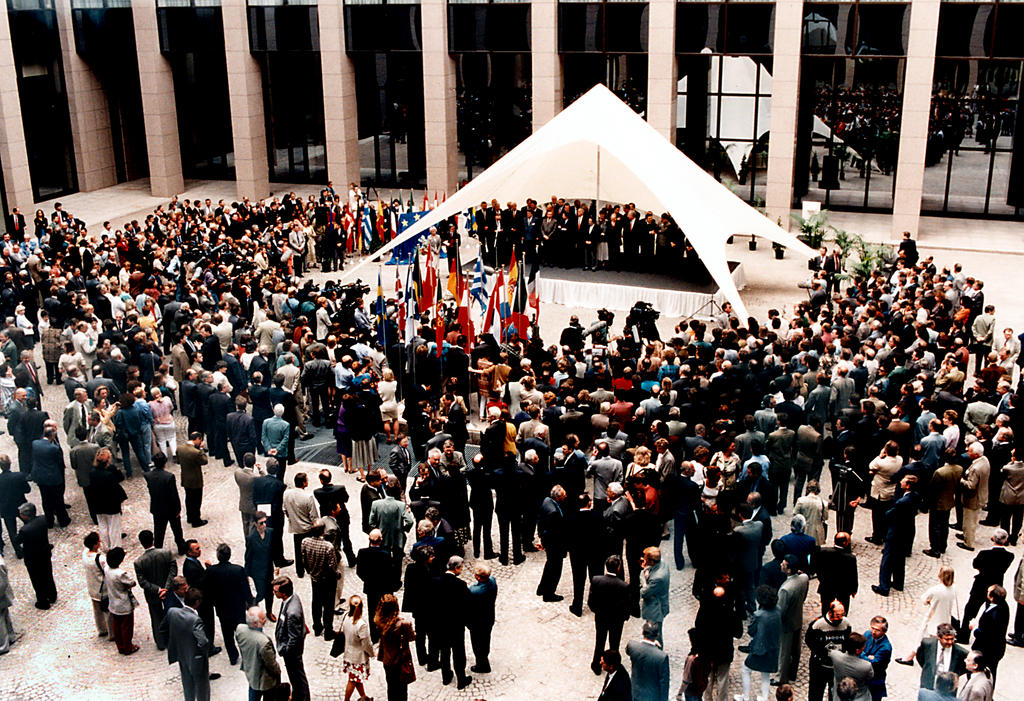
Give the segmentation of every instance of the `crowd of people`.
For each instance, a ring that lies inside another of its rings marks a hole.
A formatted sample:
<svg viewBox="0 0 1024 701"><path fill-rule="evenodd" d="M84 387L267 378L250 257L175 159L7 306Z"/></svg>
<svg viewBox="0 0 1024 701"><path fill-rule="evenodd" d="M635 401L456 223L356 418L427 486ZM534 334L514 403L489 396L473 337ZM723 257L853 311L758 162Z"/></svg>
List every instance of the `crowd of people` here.
<svg viewBox="0 0 1024 701"><path fill-rule="evenodd" d="M362 697L376 658L383 666L390 699L404 699L419 674L435 672L461 689L491 671L490 646L501 599L492 566L519 567L534 552L545 560L535 593L545 604L564 606L576 617L594 616L593 673L604 676L600 699L727 699L737 652L742 699L794 698L794 683L806 685L806 699L882 699L890 662L920 666L921 699L991 701L1006 645L1024 646L1024 560L1010 583L1017 609L1011 634L1007 580L1024 517L1024 464L1015 454L1020 338L997 324L982 281L920 257L908 236L893 266L845 284L823 251L811 298L763 320L737 318L728 305L714 319L681 322L666 341L587 331L575 316L555 341L510 332L501 344L488 333L470 337L454 318L437 335L428 320L409 336L377 334L360 289L299 284L303 270L340 268L347 249L320 211L342 200L328 187L319 196L217 205L175 200L139 222L93 234L59 205L30 232L17 214L3 249L0 398L17 455L0 455L0 514L18 564L0 566L0 654L17 642L7 566L25 567L40 611L58 601L49 532L75 524L84 533L81 566L99 637L108 637L122 656L136 653L134 612L144 598L155 643L179 669L186 700L211 697L210 657L223 651L246 675L251 699L310 698L303 657L310 636L322 638L346 670L345 698ZM942 558L950 544L976 553L970 598L960 606L949 561L935 562L936 584L924 594L917 646L894 652L881 614L861 634L848 622L851 606L879 606L858 584L877 575L874 598L904 589L907 557ZM244 553L213 543L216 563L203 556L204 479L235 481ZM326 467L314 475L295 468L297 443L321 427L332 430L348 484L358 481L358 521L369 545L354 548L348 489ZM686 641L665 639L665 619L685 615L670 587L672 569L694 568L695 619ZM145 483L153 525L129 538L122 528L129 480L138 468ZM866 572L853 551L854 520L867 509L871 545L882 550L879 572ZM82 490L88 516L68 513L67 482ZM665 643L687 647L685 667L671 671ZM641 639L621 644L628 618L642 620ZM820 616L804 620L806 597L820 598ZM40 402L60 395L61 416L49 416ZM360 593L342 594L354 574Z"/></svg>

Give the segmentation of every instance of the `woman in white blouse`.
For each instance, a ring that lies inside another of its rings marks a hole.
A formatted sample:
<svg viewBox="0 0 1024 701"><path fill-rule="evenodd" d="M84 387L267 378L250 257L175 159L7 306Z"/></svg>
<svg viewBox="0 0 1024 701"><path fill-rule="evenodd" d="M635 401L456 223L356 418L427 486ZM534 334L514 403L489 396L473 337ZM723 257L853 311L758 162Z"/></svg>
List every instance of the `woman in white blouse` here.
<svg viewBox="0 0 1024 701"><path fill-rule="evenodd" d="M939 583L932 586L921 596L921 602L929 608L924 618L912 653L896 661L902 664L911 664L914 659L918 645L923 638L931 635L935 635L937 626L944 623L950 623L954 612L960 611L954 586L955 571L951 566L943 565L938 572Z"/></svg>
<svg viewBox="0 0 1024 701"><path fill-rule="evenodd" d="M362 597L354 595L349 598L348 611L343 619L342 631L345 641L343 661L343 670L348 676L344 699L349 701L353 691L358 690L360 699L366 699L363 683L370 677L370 661L374 655L373 645L371 641L368 618L364 614Z"/></svg>

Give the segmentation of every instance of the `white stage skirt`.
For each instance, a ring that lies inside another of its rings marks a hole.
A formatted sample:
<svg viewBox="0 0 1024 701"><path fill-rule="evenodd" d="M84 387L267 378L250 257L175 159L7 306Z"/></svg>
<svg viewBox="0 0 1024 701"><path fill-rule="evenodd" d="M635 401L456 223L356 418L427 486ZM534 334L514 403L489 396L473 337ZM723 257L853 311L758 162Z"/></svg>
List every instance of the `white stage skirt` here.
<svg viewBox="0 0 1024 701"><path fill-rule="evenodd" d="M624 284L620 285L569 280L547 277L542 269L537 276L538 295L541 302L588 309L606 309L626 312L638 301L648 302L663 315L671 317L711 317L718 313L718 307L727 300L719 290L713 293L636 286ZM733 269L732 276L738 290L745 289L745 275L742 263Z"/></svg>

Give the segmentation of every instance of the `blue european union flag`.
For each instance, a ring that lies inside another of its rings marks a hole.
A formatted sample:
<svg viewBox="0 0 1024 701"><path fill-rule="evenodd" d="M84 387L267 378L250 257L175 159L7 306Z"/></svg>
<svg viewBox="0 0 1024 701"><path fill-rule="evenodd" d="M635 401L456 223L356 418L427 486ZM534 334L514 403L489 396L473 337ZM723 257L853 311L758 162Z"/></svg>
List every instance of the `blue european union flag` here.
<svg viewBox="0 0 1024 701"><path fill-rule="evenodd" d="M392 249L392 257L388 265L399 264L405 265L410 262L417 248L429 234L429 228L411 239L403 242ZM400 235L411 225L430 214L429 211L399 213L398 220L398 234Z"/></svg>

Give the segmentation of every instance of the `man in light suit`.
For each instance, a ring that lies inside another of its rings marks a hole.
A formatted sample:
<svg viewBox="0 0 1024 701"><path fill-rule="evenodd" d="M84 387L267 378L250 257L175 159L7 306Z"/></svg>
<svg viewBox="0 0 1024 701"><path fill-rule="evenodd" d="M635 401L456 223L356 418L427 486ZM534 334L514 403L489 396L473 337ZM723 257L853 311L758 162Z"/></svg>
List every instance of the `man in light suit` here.
<svg viewBox="0 0 1024 701"><path fill-rule="evenodd" d="M934 690L930 689L920 689L918 693L918 701L955 701L956 698L957 676L951 672L940 672L936 677Z"/></svg>
<svg viewBox="0 0 1024 701"><path fill-rule="evenodd" d="M138 582L143 591L149 611L154 640L158 650L164 650L167 646L167 639L163 633L162 626L164 615L164 598L172 587L172 581L178 572L177 564L170 550L154 547L154 534L148 530L142 530L137 537L145 552L133 562Z"/></svg>
<svg viewBox="0 0 1024 701"><path fill-rule="evenodd" d="M752 519L752 511L749 504L741 504L740 509L740 514L745 520L733 528L733 536L735 540L735 552L737 567L737 576L743 602L748 613L752 613L756 606L754 596L755 589L758 581L758 570L760 563L760 544L762 537L763 527L762 522Z"/></svg>
<svg viewBox="0 0 1024 701"><path fill-rule="evenodd" d="M656 638L659 644L664 645L662 630L664 620L670 611L669 596L670 573L667 563L662 560L660 549L652 545L643 551L643 569L640 576L641 616L646 622L657 624L657 634Z"/></svg>
<svg viewBox="0 0 1024 701"><path fill-rule="evenodd" d="M371 506L369 521L371 527L381 530L383 547L391 553L395 563L401 563L403 558L407 532L414 524L413 515L405 503L398 498L401 492L398 480L393 474L387 477L387 484L385 488L387 496L383 499L376 499Z"/></svg>
<svg viewBox="0 0 1024 701"><path fill-rule="evenodd" d="M780 587L778 594L778 608L780 615L782 630L778 667L780 684L789 683L796 678L802 642L800 633L804 630L803 609L808 590L808 575L800 571L800 559L793 555L787 555L783 560L781 567L782 571L787 577Z"/></svg>
<svg viewBox="0 0 1024 701"><path fill-rule="evenodd" d="M198 608L202 600L202 593L197 589L190 589L185 593L183 606L169 608L160 627L161 634L167 641L168 664L177 662L179 666L185 701L210 701L210 680L208 656L210 644L202 622L198 614Z"/></svg>
<svg viewBox="0 0 1024 701"><path fill-rule="evenodd" d="M266 454L276 457L280 462L288 459L288 449L290 432L291 428L288 422L282 418L285 412L284 404L278 404L274 406L274 416L263 421L261 440Z"/></svg>
<svg viewBox="0 0 1024 701"><path fill-rule="evenodd" d="M249 699L257 698L253 692L261 694L277 686L281 679L281 672L273 642L263 631L267 619L264 611L255 605L246 611L244 623L239 623L235 630L234 635L238 650L241 669L245 674L250 690Z"/></svg>
<svg viewBox="0 0 1024 701"><path fill-rule="evenodd" d="M967 648L956 643L956 633L951 625L947 623L941 623L937 628L937 637L925 637L919 645L914 658L921 667L920 688L925 689L935 689L937 675L943 672L951 672L959 676L965 673L965 660L968 653Z"/></svg>
<svg viewBox="0 0 1024 701"><path fill-rule="evenodd" d="M77 437L77 431L78 427L88 428L88 416L92 409L91 403L88 399L88 394L85 387L74 389L74 400L67 405L63 414L63 426L71 448L81 442Z"/></svg>
<svg viewBox="0 0 1024 701"><path fill-rule="evenodd" d="M669 658L656 639L660 632L657 624L647 621L642 626L642 641L631 641L627 644L626 653L630 657L632 670L631 677L632 701L667 701L669 697Z"/></svg>
<svg viewBox="0 0 1024 701"><path fill-rule="evenodd" d="M284 661L289 680L292 686L292 701L310 701L310 694L303 662L304 642L307 632L302 605L297 595L294 594L294 586L290 577L280 576L273 581L274 596L283 602L281 606L275 630L275 635L278 651Z"/></svg>

